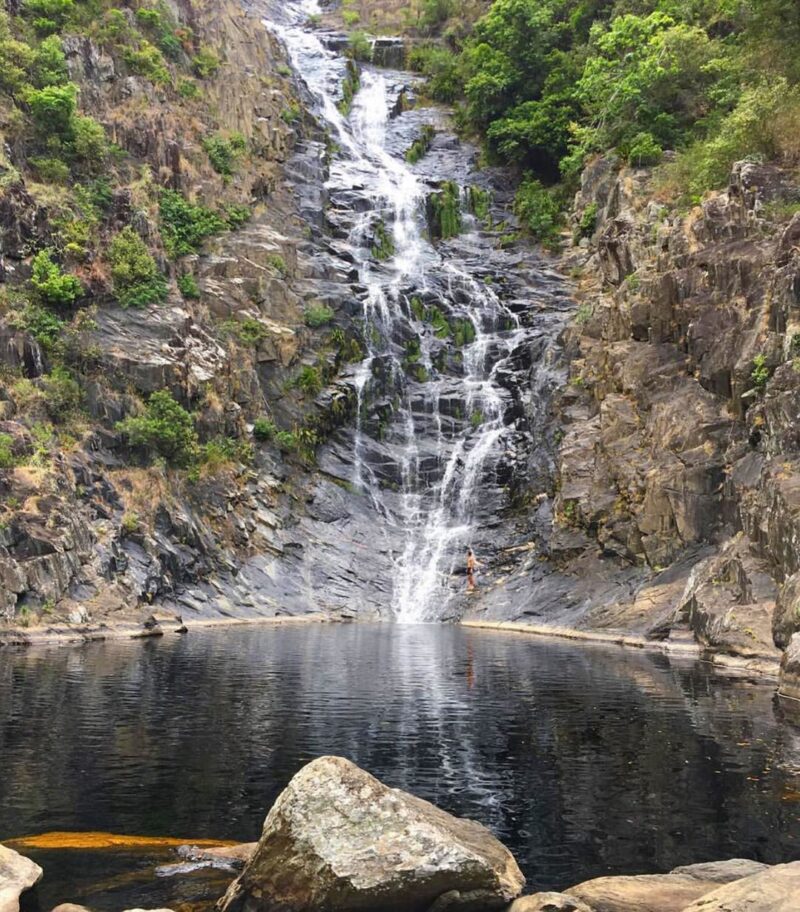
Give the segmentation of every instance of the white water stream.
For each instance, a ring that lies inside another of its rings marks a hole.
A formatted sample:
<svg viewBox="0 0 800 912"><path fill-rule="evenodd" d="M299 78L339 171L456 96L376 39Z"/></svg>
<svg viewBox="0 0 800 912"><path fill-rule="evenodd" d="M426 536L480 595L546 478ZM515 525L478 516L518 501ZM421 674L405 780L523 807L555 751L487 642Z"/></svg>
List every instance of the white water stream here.
<svg viewBox="0 0 800 912"><path fill-rule="evenodd" d="M387 139L397 92L396 75L364 67L359 90L346 117L338 107L347 66L341 56L327 49L308 21L320 12L317 0L285 4L281 23L266 23L285 43L296 71L316 100L317 116L326 123L336 147L330 164L329 193L357 190L368 202L368 212L353 212L348 243L357 263L367 355L355 374L358 409L351 482L370 499L381 521L392 525L403 548L396 554L392 598L393 616L403 623L443 618L452 595L465 589L465 577L453 573L465 565L467 548L473 541L484 479L504 449L506 399L496 376L512 353L523 341L526 333L490 287L469 273L447 244L433 245L427 237L424 211L427 188L396 146L391 149ZM440 371L442 340L411 303L435 297L444 313L458 313L472 325L474 340L462 346L458 370ZM392 417L377 443L369 419L378 374L393 392ZM380 263L373 254L375 223L384 224L393 241L394 256ZM408 340L419 339L410 370ZM386 463L390 461L392 480L387 482ZM474 228L474 220L465 219L465 228Z"/></svg>

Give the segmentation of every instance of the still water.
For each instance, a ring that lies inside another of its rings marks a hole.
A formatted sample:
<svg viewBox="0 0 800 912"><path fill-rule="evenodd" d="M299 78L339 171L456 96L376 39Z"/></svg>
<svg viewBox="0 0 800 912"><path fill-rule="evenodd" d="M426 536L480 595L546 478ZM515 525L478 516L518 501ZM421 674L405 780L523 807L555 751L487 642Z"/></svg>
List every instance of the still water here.
<svg viewBox="0 0 800 912"><path fill-rule="evenodd" d="M257 839L266 810L294 773L306 762L328 752L348 757L382 779L487 825L515 852L531 888L557 889L603 873L653 873L686 863L741 855L773 863L800 858L800 729L768 687L725 678L694 661L444 626L353 625L194 631L187 638L0 654L0 840L57 830L243 840ZM82 901L99 910L184 903L223 889L218 883L192 889L178 878L153 878L151 867L165 857L69 851L29 851L46 869L38 900L43 910L61 901Z"/></svg>

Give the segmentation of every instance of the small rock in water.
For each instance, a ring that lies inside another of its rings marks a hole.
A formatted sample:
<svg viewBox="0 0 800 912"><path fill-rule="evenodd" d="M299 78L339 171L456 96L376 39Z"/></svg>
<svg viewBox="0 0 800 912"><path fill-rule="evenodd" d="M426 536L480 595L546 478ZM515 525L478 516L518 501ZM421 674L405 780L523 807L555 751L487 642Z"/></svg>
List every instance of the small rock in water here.
<svg viewBox="0 0 800 912"><path fill-rule="evenodd" d="M41 879L43 875L42 869L31 860L4 846L0 845L0 912L18 912L20 895L35 886Z"/></svg>
<svg viewBox="0 0 800 912"><path fill-rule="evenodd" d="M373 910L384 912L488 912L506 907L520 892L525 881L511 853L484 827L473 821L455 818L426 801L387 786L344 758L322 757L303 768L280 795L267 817L255 855L218 905L220 912L351 912Z"/></svg>

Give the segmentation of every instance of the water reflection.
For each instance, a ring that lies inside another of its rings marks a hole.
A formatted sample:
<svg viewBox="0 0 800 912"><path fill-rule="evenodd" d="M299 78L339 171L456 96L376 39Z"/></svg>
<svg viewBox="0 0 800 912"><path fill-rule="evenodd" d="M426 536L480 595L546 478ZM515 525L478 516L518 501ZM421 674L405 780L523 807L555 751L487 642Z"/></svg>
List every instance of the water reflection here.
<svg viewBox="0 0 800 912"><path fill-rule="evenodd" d="M601 873L665 870L678 864L742 854L774 863L800 855L800 729L782 717L769 688L720 678L704 666L647 655L447 627L358 626L209 631L161 641L0 655L0 837L60 829L239 839L256 838L267 807L302 763L327 752L345 755L385 780L487 824L514 850L532 886L555 889ZM44 887L59 901L79 877L65 861Z"/></svg>

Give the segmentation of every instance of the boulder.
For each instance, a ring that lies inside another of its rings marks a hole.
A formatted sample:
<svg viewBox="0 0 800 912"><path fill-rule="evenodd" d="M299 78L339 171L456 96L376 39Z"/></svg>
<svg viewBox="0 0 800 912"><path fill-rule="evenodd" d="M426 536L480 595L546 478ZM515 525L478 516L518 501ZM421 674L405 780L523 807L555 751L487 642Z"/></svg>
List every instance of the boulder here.
<svg viewBox="0 0 800 912"><path fill-rule="evenodd" d="M203 847L192 845L178 847L178 855L192 862L198 862L221 863L229 867L240 868L250 861L255 853L258 843L244 843L239 845L216 847Z"/></svg>
<svg viewBox="0 0 800 912"><path fill-rule="evenodd" d="M779 693L783 696L800 700L800 633L793 636L787 649L782 659L780 675Z"/></svg>
<svg viewBox="0 0 800 912"><path fill-rule="evenodd" d="M31 860L4 846L0 845L0 912L18 912L20 895L35 886L41 879L43 875L42 869Z"/></svg>
<svg viewBox="0 0 800 912"><path fill-rule="evenodd" d="M585 882L566 891L568 895L576 897L585 903L595 912L682 912L690 903L719 887L719 882L701 880L685 874L667 874L662 875L622 876L603 877Z"/></svg>
<svg viewBox="0 0 800 912"><path fill-rule="evenodd" d="M220 912L352 912L379 909L383 912L425 912L429 909L480 912L503 908L520 894L525 881L511 853L480 824L452 816L425 801L386 786L348 760L324 756L305 766L291 781L268 814L255 855L218 905Z"/></svg>
<svg viewBox="0 0 800 912"><path fill-rule="evenodd" d="M707 894L685 908L684 912L796 912L800 907L800 862L772 867L765 871L721 887Z"/></svg>
<svg viewBox="0 0 800 912"><path fill-rule="evenodd" d="M563 893L545 892L517 898L505 912L594 912L587 905L580 900Z"/></svg>
<svg viewBox="0 0 800 912"><path fill-rule="evenodd" d="M686 875L702 881L724 884L730 883L768 870L770 866L762 863L746 859L731 859L726 861L710 862L677 867L670 872L671 874Z"/></svg>

